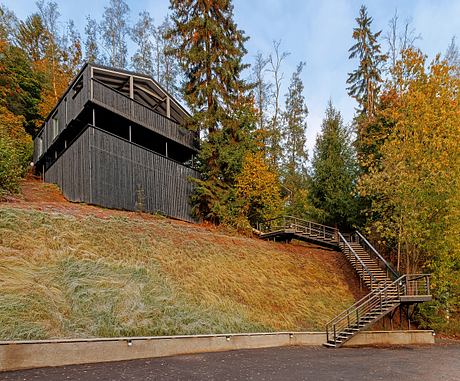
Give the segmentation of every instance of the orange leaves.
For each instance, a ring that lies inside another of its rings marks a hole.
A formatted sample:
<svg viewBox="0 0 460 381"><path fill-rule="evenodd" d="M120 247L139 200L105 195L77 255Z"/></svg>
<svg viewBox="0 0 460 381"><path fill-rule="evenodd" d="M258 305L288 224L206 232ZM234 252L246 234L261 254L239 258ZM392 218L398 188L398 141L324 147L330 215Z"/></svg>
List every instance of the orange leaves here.
<svg viewBox="0 0 460 381"><path fill-rule="evenodd" d="M273 217L281 210L282 202L280 195L280 188L277 176L268 166L261 151L256 153L249 153L245 156L242 171L236 180L236 186L237 194L241 199L243 204L241 208L241 213L246 215L250 221L259 221Z"/></svg>
<svg viewBox="0 0 460 381"><path fill-rule="evenodd" d="M401 244L402 256L407 268L414 268L422 264L421 260L437 258L441 252L452 252L456 249L444 236L460 231L460 219L456 216L455 207L460 187L460 145L458 141L460 134L459 79L452 75L449 66L437 57L427 68L425 56L420 51L408 50L403 53L403 59L396 64L393 80L387 84L381 100L377 116L382 123L391 126L379 150L380 158L360 180L359 186L361 194L373 196L373 210L379 215L379 221L373 225L384 225L383 238L395 238Z"/></svg>

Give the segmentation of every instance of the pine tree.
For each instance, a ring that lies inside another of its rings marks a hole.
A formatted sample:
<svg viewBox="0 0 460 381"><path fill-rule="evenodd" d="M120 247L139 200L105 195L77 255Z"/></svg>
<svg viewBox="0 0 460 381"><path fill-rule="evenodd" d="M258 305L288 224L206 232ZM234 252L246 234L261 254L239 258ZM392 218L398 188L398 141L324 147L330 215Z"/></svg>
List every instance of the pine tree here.
<svg viewBox="0 0 460 381"><path fill-rule="evenodd" d="M378 41L381 31L373 34L371 30L372 18L368 16L366 7L363 5L360 9L360 13L356 21L359 25L353 29L353 38L356 42L349 50L350 54L349 59L358 58L359 62L358 68L348 75L347 84L351 85L347 89L349 95L356 99L359 106L358 111L370 118L374 113L378 92L382 81L381 74L381 68L386 59L385 55L381 53L381 48Z"/></svg>
<svg viewBox="0 0 460 381"><path fill-rule="evenodd" d="M235 185L235 178L241 171L244 156L250 144L250 132L253 127L254 112L252 99L248 91L253 87L241 78L241 73L249 65L243 64L242 60L246 52L244 44L247 39L233 20L233 7L230 0L202 1L184 0L171 0L173 26L167 35L176 44L172 51L178 58L185 74L184 97L193 113L190 128L204 132L205 137L200 154L202 179L197 181L196 193L192 201L197 215L217 223L225 221L232 213L232 201L236 198Z"/></svg>
<svg viewBox="0 0 460 381"><path fill-rule="evenodd" d="M85 48L85 60L90 63L96 63L100 61L100 54L98 44L98 30L99 28L96 20L91 18L89 15L86 18L86 23L84 31L85 33L85 40L84 44Z"/></svg>
<svg viewBox="0 0 460 381"><path fill-rule="evenodd" d="M113 67L120 68L126 68L127 64L127 43L126 39L130 31L128 22L130 9L124 0L110 0L110 5L106 7L103 15L103 19L100 25L101 34L103 43L108 55L107 64Z"/></svg>
<svg viewBox="0 0 460 381"><path fill-rule="evenodd" d="M307 212L306 197L305 191L307 176L306 167L306 163L308 156L305 148L308 110L303 94L304 86L300 77L305 63L300 62L292 76L285 102L285 110L282 115L282 138L284 157L281 161L281 174L283 181L283 186L287 189L290 196L288 211L292 214L304 216Z"/></svg>
<svg viewBox="0 0 460 381"><path fill-rule="evenodd" d="M152 39L157 32L154 24L154 20L146 10L139 13L139 19L133 27L131 32L132 40L137 45L137 49L131 59L132 66L134 70L144 74L146 74L155 77L154 68L153 48L154 46Z"/></svg>
<svg viewBox="0 0 460 381"><path fill-rule="evenodd" d="M350 228L357 220L358 207L357 198L353 194L357 176L357 168L350 135L343 123L340 112L334 108L330 100L322 124L321 132L317 137L313 153L311 174L309 184L309 199L312 205L317 211L317 219L324 223L332 225L336 224L342 228Z"/></svg>

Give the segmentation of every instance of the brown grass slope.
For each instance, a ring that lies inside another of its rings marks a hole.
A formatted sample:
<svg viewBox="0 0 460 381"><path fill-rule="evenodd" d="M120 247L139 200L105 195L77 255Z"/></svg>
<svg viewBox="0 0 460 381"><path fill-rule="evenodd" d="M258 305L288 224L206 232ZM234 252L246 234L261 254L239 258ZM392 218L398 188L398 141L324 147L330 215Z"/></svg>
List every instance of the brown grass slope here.
<svg viewBox="0 0 460 381"><path fill-rule="evenodd" d="M323 330L325 322L354 302L356 291L353 273L339 253L330 250L297 244L277 244L240 236L209 227L185 223L156 216L108 210L90 206L65 202L53 187L36 182L27 182L24 187L23 196L0 204L0 340L135 335L160 335L291 330Z"/></svg>

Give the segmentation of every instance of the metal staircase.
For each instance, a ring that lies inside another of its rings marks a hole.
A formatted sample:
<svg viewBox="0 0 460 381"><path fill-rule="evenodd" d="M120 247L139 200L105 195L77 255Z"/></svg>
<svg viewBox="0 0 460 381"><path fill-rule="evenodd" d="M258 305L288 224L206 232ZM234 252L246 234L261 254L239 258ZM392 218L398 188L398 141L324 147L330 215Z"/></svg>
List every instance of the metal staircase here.
<svg viewBox="0 0 460 381"><path fill-rule="evenodd" d="M326 326L327 341L324 345L328 347L339 347L360 331L367 328L380 319L402 305L408 305L431 300L429 280L430 274L411 274L401 275L385 260L361 233L357 231L352 234L342 234L338 229L293 217L287 216L266 221L258 226L259 238L286 241L297 239L340 249L356 272L361 282L369 289L370 293L331 320Z"/></svg>

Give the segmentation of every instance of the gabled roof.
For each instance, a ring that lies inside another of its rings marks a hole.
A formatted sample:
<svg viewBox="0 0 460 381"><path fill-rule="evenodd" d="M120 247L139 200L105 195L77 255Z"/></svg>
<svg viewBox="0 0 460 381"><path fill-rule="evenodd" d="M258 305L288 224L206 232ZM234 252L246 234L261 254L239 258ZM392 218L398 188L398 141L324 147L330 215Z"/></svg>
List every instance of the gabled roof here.
<svg viewBox="0 0 460 381"><path fill-rule="evenodd" d="M92 63L87 65L92 68L93 78L102 82L129 96L130 94L130 78L133 78L133 94L135 99L149 107L154 109L162 115L167 116L167 101L169 97L170 114L169 118L182 125L190 116L187 110L156 81L148 75L125 70L112 68L102 65Z"/></svg>

